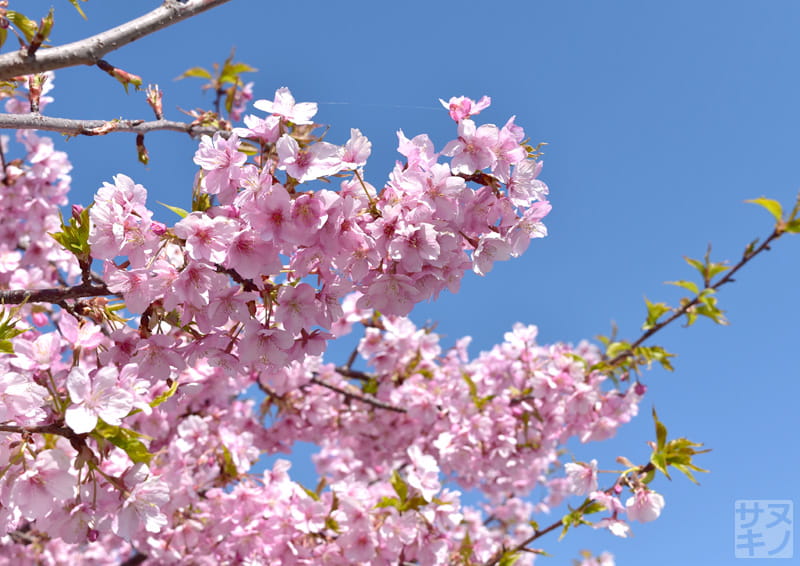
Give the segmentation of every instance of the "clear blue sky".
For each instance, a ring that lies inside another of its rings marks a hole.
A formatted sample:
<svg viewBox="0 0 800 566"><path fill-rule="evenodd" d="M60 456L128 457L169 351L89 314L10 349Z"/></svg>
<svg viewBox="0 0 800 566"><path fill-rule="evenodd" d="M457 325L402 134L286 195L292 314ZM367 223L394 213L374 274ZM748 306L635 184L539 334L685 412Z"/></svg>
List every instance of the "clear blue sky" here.
<svg viewBox="0 0 800 566"><path fill-rule="evenodd" d="M239 59L255 66L256 98L270 98L277 87L289 86L299 101L320 101L319 121L333 125L328 140L343 143L352 127L359 127L374 143L367 179L380 186L397 155L395 132L430 133L440 146L455 133L437 98L490 95L494 105L478 118L502 124L513 113L534 141L547 141L543 178L550 186L554 209L547 221L551 237L533 243L524 258L498 265L487 278L466 276L461 293L421 307L412 316L419 322L435 320L449 342L465 333L474 336L473 353L497 343L515 321L538 324L542 341L575 341L608 332L613 319L624 337L635 337L644 316L643 297L676 302L678 291L661 283L693 276L681 256L700 257L712 241L716 259L737 259L746 243L772 229L768 214L743 200L765 195L790 205L800 187L800 33L800 4L793 1L537 2L364 2L238 0L108 55L109 61L163 87L168 118L182 118L176 107L191 108L211 103L197 94L198 81L173 81L185 68L223 60L234 45ZM679 354L674 374L654 371L644 377L650 389L641 415L609 443L574 447L577 459L599 458L601 468L612 468L619 453L638 463L647 460L653 429L648 410L654 404L672 434L703 442L714 451L697 461L708 469L698 488L680 475L654 484L668 502L657 523L634 526L635 538L626 540L589 529L575 530L560 544L553 537L542 544L555 557L539 559L539 564L570 564L580 548L612 551L619 566L734 565L734 501L738 499L789 499L800 505L797 400L800 395L798 352L800 238L786 238L719 294L732 325L720 328L702 320L689 330L677 327L659 335L656 342ZM98 186L123 171L151 190L151 198L184 207L190 200L194 143L176 133L148 135L151 166L137 164L132 135L60 142L75 163L73 200L87 203ZM126 96L117 83L94 68L60 71L51 114L79 118L150 117L142 92ZM61 42L111 27L160 4L156 1L92 0L83 5L90 21L77 19L66 0L52 0L57 9L54 41ZM16 0L15 4L28 16L40 16L52 2Z"/></svg>

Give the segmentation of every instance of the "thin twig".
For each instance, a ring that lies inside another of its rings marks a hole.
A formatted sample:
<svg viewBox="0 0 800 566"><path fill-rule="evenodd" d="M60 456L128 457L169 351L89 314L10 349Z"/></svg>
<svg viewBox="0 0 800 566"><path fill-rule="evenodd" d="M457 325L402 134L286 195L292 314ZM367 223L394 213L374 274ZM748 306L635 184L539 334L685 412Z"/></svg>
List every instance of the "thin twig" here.
<svg viewBox="0 0 800 566"><path fill-rule="evenodd" d="M316 377L312 377L311 382L343 395L349 399L353 399L373 406L379 408L400 413L407 413L406 409L389 404L379 400L372 396L360 393L355 390L348 390L326 382Z"/></svg>
<svg viewBox="0 0 800 566"><path fill-rule="evenodd" d="M22 75L26 75L78 65L94 65L107 54L146 36L186 19L230 1L226 0L165 0L161 6L142 16L88 38L71 43L46 49L41 49L29 56L26 49L0 55L0 79L9 79Z"/></svg>
<svg viewBox="0 0 800 566"><path fill-rule="evenodd" d="M702 297L704 292L710 290L717 290L724 285L734 281L733 276L743 267L759 254L770 249L769 244L787 232L777 228L754 250L745 252L739 262L714 284L708 285L692 299L673 312L669 317L654 325L645 332L628 348L606 363L610 366L616 366L628 358L632 357L639 346L659 331L674 321L683 316L693 307L697 305Z"/></svg>
<svg viewBox="0 0 800 566"><path fill-rule="evenodd" d="M29 426L11 425L0 425L0 432L23 434L53 434L61 436L71 440L76 439L82 439L82 437L69 428L55 424L50 424L46 425Z"/></svg>
<svg viewBox="0 0 800 566"><path fill-rule="evenodd" d="M357 370L350 369L349 364L344 366L340 366L336 368L336 372L348 378L355 379L365 382L369 382L373 377L373 376L364 372Z"/></svg>
<svg viewBox="0 0 800 566"><path fill-rule="evenodd" d="M528 551L527 547L534 541L564 525L561 519L559 519L543 529L536 529L532 535L523 541L511 548L502 550L483 565L486 566L495 566L499 564L502 557L508 553L513 554L519 552ZM641 466L633 472L637 475L644 475L655 469L653 463L651 463ZM575 510L577 511L583 510L591 504L592 500L587 498L582 505ZM611 494L614 488L613 484L611 487L604 490L607 493Z"/></svg>

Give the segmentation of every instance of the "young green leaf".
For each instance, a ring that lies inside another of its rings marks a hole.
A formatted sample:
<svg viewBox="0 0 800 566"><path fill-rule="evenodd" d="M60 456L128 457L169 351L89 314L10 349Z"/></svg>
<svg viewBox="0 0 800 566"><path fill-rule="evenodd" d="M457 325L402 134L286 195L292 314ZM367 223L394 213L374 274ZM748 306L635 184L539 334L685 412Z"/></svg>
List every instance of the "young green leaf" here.
<svg viewBox="0 0 800 566"><path fill-rule="evenodd" d="M81 8L78 2L78 0L68 0L75 8L84 20L88 19L87 18L87 17ZM86 0L82 0L83 2L88 1Z"/></svg>
<svg viewBox="0 0 800 566"><path fill-rule="evenodd" d="M778 201L761 197L762 198L752 199L744 202L756 204L763 207L765 209L775 218L776 222L781 222L783 213L781 204Z"/></svg>
<svg viewBox="0 0 800 566"><path fill-rule="evenodd" d="M29 19L21 13L11 10L6 13L6 18L12 22L22 33L29 42L33 39L38 29L38 25L34 21Z"/></svg>
<svg viewBox="0 0 800 566"><path fill-rule="evenodd" d="M182 218L186 218L189 214L189 212L181 208L168 205L159 201L156 201L161 205L173 212Z"/></svg>
<svg viewBox="0 0 800 566"><path fill-rule="evenodd" d="M153 456L139 439L144 436L134 431L118 426L112 426L98 419L98 423L92 434L101 438L108 440L112 444L123 450L134 463L149 463Z"/></svg>
<svg viewBox="0 0 800 566"><path fill-rule="evenodd" d="M208 79L212 79L211 73L207 70L201 67L194 67L189 69L177 77L176 81L177 80L189 77L201 78Z"/></svg>
<svg viewBox="0 0 800 566"><path fill-rule="evenodd" d="M673 285L681 287L690 291L695 294L699 294L700 290L695 282L683 280L678 281L668 281L664 283L666 284Z"/></svg>

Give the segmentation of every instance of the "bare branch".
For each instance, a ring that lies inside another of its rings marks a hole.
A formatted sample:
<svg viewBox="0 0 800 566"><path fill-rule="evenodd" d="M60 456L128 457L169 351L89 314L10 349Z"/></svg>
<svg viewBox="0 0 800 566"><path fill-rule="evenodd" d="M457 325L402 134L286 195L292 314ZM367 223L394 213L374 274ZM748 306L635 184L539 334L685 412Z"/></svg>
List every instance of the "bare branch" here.
<svg viewBox="0 0 800 566"><path fill-rule="evenodd" d="M162 5L147 14L116 27L82 40L48 49L40 49L31 55L25 50L0 55L0 79L10 79L14 77L79 65L94 65L107 54L143 37L227 2L231 0L165 0Z"/></svg>
<svg viewBox="0 0 800 566"><path fill-rule="evenodd" d="M104 296L114 294L104 285L81 284L77 286L64 288L54 288L23 290L0 290L0 304L45 303L51 303L56 304L69 299Z"/></svg>
<svg viewBox="0 0 800 566"><path fill-rule="evenodd" d="M406 409L383 402L372 396L360 392L354 387L347 389L328 383L316 376L311 378L310 382L343 395L349 399L353 399L371 405L375 407L400 413L407 413Z"/></svg>
<svg viewBox="0 0 800 566"><path fill-rule="evenodd" d="M67 438L79 438L81 437L69 428L55 424L50 424L46 425L25 426L13 425L0 425L0 432L8 433L27 434L53 434L66 437Z"/></svg>
<svg viewBox="0 0 800 566"><path fill-rule="evenodd" d="M21 129L51 131L58 132L69 135L84 135L88 136L103 135L114 132L128 132L142 134L161 130L183 132L193 137L198 137L204 135L212 135L220 130L216 128L162 119L152 121L119 119L110 121L98 120L86 120L49 117L34 113L26 114L0 114L0 129Z"/></svg>

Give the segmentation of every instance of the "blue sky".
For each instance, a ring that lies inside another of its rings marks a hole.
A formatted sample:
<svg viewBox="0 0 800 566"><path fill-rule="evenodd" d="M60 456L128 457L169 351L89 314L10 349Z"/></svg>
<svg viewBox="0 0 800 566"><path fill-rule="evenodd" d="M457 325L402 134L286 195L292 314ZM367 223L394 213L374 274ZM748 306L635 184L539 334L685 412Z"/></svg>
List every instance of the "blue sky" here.
<svg viewBox="0 0 800 566"><path fill-rule="evenodd" d="M412 317L419 323L435 319L447 343L464 334L473 335L472 353L491 347L515 321L538 324L542 341L576 341L607 332L615 320L623 337L636 337L644 315L643 297L675 302L681 295L661 282L694 276L681 256L701 257L710 241L715 259L736 260L748 242L771 231L770 216L743 200L765 195L790 206L800 186L800 74L800 5L792 1L557 2L348 2L237 0L143 40L106 57L112 63L162 86L167 117L182 119L177 107L210 106L211 99L198 94L198 81L172 81L187 68L223 60L235 45L238 59L254 65L257 98L271 98L275 88L288 85L299 101L319 101L318 121L332 125L328 141L345 142L351 127L359 127L374 143L366 178L380 186L396 158L396 130L410 136L427 131L440 147L456 133L438 98L490 95L494 105L478 118L501 124L512 114L533 140L547 142L542 178L550 185L553 211L547 219L550 237L533 243L524 258L499 264L488 277L466 276L460 293L420 307ZM635 538L625 540L588 529L575 530L562 542L547 538L542 545L555 557L539 559L539 564L569 564L581 548L612 551L621 566L644 564L651 566L734 564L734 501L741 499L787 499L800 504L797 482L800 378L797 282L800 275L800 238L785 238L719 293L731 323L727 328L700 321L692 329L670 328L655 341L678 355L673 374L653 370L643 378L649 389L642 413L610 443L574 447L577 459L599 458L601 469L615 468L614 458L621 454L638 463L647 460L653 430L649 407L655 405L671 434L702 442L714 450L697 461L712 472L701 476L699 488L681 476L654 485L668 500L662 517L654 524L634 525ZM59 142L74 161L73 201L88 203L96 188L123 171L150 189L151 199L185 207L190 199L194 142L173 132L149 135L150 167L136 163L133 136L116 135ZM126 96L117 83L91 67L60 71L51 115L79 118L150 117L142 92ZM65 0L56 0L55 43L72 40L125 21L158 5L158 1L89 1L84 6L90 21L79 19ZM52 2L15 1L29 17L42 16Z"/></svg>

